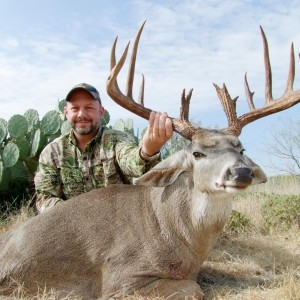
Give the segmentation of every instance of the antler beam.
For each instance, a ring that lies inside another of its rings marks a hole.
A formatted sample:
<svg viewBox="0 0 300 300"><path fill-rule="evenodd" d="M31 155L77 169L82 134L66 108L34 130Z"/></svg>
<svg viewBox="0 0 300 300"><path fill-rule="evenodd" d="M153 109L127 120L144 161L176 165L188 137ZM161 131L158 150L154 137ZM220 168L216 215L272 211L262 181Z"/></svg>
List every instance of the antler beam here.
<svg viewBox="0 0 300 300"><path fill-rule="evenodd" d="M107 93L114 101L124 108L141 117L147 119L150 117L151 110L145 107L144 106L144 77L143 75L138 102L134 100L132 94L132 90L134 79L134 73L139 40L145 24L145 21L140 28L135 38L130 62L129 71L127 79L126 94L123 94L120 89L117 82L117 77L121 70L125 62L127 55L130 42L128 43L118 63L116 63L115 53L117 41L117 37L115 40L112 47L110 68L111 68L110 74L107 81ZM196 130L188 120L190 99L192 95L192 90L185 96L185 90L183 90L181 102L181 118L171 118L174 130L190 141Z"/></svg>
<svg viewBox="0 0 300 300"><path fill-rule="evenodd" d="M300 102L300 90L293 91L293 86L295 75L295 60L293 43L291 44L290 57L290 65L286 89L282 97L273 100L272 91L272 74L269 56L268 43L262 27L260 27L263 40L265 72L266 76L265 93L265 104L262 108L256 109L253 103L253 97L254 93L250 91L247 79L247 75L245 75L245 92L250 112L238 117L236 113L236 98L232 100L226 88L225 83L221 89L215 83L214 85L221 102L226 115L228 119L228 123L229 127L224 130L229 130L234 134L238 136L241 132L243 127L252 122L271 114L290 108Z"/></svg>

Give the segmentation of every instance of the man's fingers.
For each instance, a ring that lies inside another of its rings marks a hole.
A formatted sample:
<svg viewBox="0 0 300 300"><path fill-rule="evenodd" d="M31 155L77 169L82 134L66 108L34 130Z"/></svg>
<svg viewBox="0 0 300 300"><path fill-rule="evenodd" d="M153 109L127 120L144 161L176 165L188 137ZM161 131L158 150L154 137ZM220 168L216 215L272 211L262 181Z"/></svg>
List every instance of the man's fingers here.
<svg viewBox="0 0 300 300"><path fill-rule="evenodd" d="M149 130L153 130L151 129L153 128L156 114L153 110L150 114L149 118L149 122L148 126Z"/></svg>
<svg viewBox="0 0 300 300"><path fill-rule="evenodd" d="M159 136L159 132L160 120L161 114L160 112L156 112L153 126L153 132L154 136Z"/></svg>
<svg viewBox="0 0 300 300"><path fill-rule="evenodd" d="M170 118L167 118L165 123L166 135L168 139L172 137L173 133L173 126L172 122Z"/></svg>
<svg viewBox="0 0 300 300"><path fill-rule="evenodd" d="M166 133L166 123L167 115L168 114L165 113L161 114L159 121L159 134L161 137L165 137Z"/></svg>
<svg viewBox="0 0 300 300"><path fill-rule="evenodd" d="M149 155L153 155L153 154L158 152L165 143L172 137L173 131L173 127L171 119L168 117L167 113L151 112L149 119L149 123L147 131L143 138L143 151Z"/></svg>

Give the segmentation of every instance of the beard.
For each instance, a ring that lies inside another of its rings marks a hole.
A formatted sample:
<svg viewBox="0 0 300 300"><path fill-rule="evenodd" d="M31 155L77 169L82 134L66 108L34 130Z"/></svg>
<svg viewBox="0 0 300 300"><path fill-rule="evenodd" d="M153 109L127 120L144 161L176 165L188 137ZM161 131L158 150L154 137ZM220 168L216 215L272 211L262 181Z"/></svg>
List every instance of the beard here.
<svg viewBox="0 0 300 300"><path fill-rule="evenodd" d="M75 132L81 135L88 135L96 130L100 127L100 121L99 124L93 124L92 122L91 126L87 127L77 127L76 125L76 121L75 123L71 123L71 126ZM91 123L91 120L81 120L84 121L90 121Z"/></svg>

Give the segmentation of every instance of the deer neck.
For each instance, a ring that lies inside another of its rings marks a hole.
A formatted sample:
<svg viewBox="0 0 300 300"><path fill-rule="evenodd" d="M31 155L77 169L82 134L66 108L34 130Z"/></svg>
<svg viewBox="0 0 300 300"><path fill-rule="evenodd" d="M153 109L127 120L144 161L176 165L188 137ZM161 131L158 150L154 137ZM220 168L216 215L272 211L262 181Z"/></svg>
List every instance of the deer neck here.
<svg viewBox="0 0 300 300"><path fill-rule="evenodd" d="M200 228L206 230L211 230L215 232L217 231L221 231L232 209L232 195L223 193L215 193L201 192L196 188L192 191L191 212L191 218L193 226L196 229Z"/></svg>
<svg viewBox="0 0 300 300"><path fill-rule="evenodd" d="M185 172L181 174L173 185L165 187L164 191L163 191L160 205L164 212L165 219L169 219L167 215L176 216L172 218L173 222L183 224L194 229L194 230L215 228L219 226L223 227L232 208L232 194L226 193L214 193L203 191L203 187L198 187L194 182L192 172Z"/></svg>
<svg viewBox="0 0 300 300"><path fill-rule="evenodd" d="M183 172L173 185L165 187L155 209L163 235L170 239L170 232L176 235L172 238L178 238L185 243L188 248L198 257L206 257L206 256L218 237L225 223L227 218L231 211L232 206L231 201L232 195L222 194L224 195L214 195L204 192L200 192L195 186L193 180L192 172Z"/></svg>

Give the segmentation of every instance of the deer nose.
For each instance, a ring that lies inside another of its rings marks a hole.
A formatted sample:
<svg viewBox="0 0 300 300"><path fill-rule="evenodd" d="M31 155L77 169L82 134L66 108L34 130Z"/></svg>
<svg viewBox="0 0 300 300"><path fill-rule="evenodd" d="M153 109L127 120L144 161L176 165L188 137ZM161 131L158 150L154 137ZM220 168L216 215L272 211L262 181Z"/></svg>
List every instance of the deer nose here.
<svg viewBox="0 0 300 300"><path fill-rule="evenodd" d="M235 182L243 184L251 184L252 181L254 177L252 169L248 167L244 166L234 166L229 169L229 180L235 181Z"/></svg>

